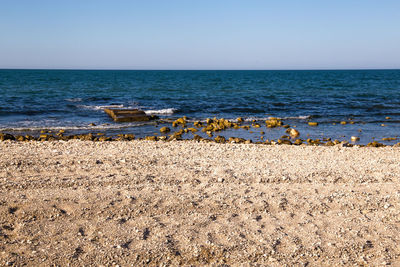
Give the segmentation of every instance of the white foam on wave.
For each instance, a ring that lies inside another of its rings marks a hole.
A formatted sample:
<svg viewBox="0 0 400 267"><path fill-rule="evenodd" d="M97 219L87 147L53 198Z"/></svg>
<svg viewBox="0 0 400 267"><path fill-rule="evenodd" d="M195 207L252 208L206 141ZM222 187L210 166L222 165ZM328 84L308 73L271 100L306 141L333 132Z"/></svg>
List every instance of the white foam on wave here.
<svg viewBox="0 0 400 267"><path fill-rule="evenodd" d="M292 119L305 120L311 118L311 116L309 115L305 115L307 116L295 116L283 117L280 119Z"/></svg>
<svg viewBox="0 0 400 267"><path fill-rule="evenodd" d="M267 117L250 117L244 118L244 121L263 121L268 120L272 118L276 118L284 120L290 120L288 119L299 120L305 120L310 118L312 116L296 116L280 117L276 117L271 116Z"/></svg>
<svg viewBox="0 0 400 267"><path fill-rule="evenodd" d="M152 110L144 110L144 112L148 115L152 115L157 114L162 115L166 115L175 113L178 110L174 108L166 108L168 109Z"/></svg>
<svg viewBox="0 0 400 267"><path fill-rule="evenodd" d="M67 98L69 99L65 99L66 101L71 102L81 102L82 100L82 98Z"/></svg>
<svg viewBox="0 0 400 267"><path fill-rule="evenodd" d="M79 109L80 108L91 110L103 110L107 108L124 108L124 105L120 104L121 105L78 105Z"/></svg>

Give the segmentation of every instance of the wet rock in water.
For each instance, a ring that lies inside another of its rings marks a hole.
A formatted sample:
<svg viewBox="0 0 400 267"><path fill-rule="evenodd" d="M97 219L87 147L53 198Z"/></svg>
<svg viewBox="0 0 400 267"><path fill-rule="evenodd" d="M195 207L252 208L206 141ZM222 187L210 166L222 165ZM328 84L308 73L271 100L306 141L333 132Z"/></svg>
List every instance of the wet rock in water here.
<svg viewBox="0 0 400 267"><path fill-rule="evenodd" d="M209 131L213 132L225 130L225 129L233 127L234 125L233 123L227 120L222 118L220 119L215 118L213 119L209 119L208 117L207 122L207 126L202 129L203 132L209 132Z"/></svg>
<svg viewBox="0 0 400 267"><path fill-rule="evenodd" d="M351 136L351 140L352 142L356 142L360 140L360 138L356 136Z"/></svg>
<svg viewBox="0 0 400 267"><path fill-rule="evenodd" d="M47 140L49 136L50 135L45 134L41 134L39 137L39 139L43 141L43 140Z"/></svg>
<svg viewBox="0 0 400 267"><path fill-rule="evenodd" d="M282 126L282 122L281 119L274 117L270 117L269 119L265 121L266 125L268 128L272 128Z"/></svg>
<svg viewBox="0 0 400 267"><path fill-rule="evenodd" d="M246 140L242 138L234 137L230 137L228 140L229 143L242 143L246 142Z"/></svg>
<svg viewBox="0 0 400 267"><path fill-rule="evenodd" d="M186 123L187 123L186 119L183 117L181 118L179 118L172 122L172 126L175 127L179 126L180 124L182 127L186 127Z"/></svg>
<svg viewBox="0 0 400 267"><path fill-rule="evenodd" d="M193 140L197 141L201 141L204 139L202 137L196 134L194 134Z"/></svg>
<svg viewBox="0 0 400 267"><path fill-rule="evenodd" d="M394 137L385 137L387 138L383 138L380 140L385 141L392 141L398 139Z"/></svg>
<svg viewBox="0 0 400 267"><path fill-rule="evenodd" d="M236 119L238 123L242 123L244 121L242 117L239 117Z"/></svg>
<svg viewBox="0 0 400 267"><path fill-rule="evenodd" d="M348 123L345 121L341 121L340 124L342 125L346 125Z"/></svg>
<svg viewBox="0 0 400 267"><path fill-rule="evenodd" d="M308 122L308 125L311 126L318 126L318 123L316 122Z"/></svg>
<svg viewBox="0 0 400 267"><path fill-rule="evenodd" d="M248 139L250 140L245 140L245 142L243 143L247 144L251 144L252 142L252 140Z"/></svg>
<svg viewBox="0 0 400 267"><path fill-rule="evenodd" d="M145 140L152 141L157 141L157 136L147 136L146 135Z"/></svg>
<svg viewBox="0 0 400 267"><path fill-rule="evenodd" d="M385 145L376 141L374 141L369 143L368 142L367 147L384 147Z"/></svg>
<svg viewBox="0 0 400 267"><path fill-rule="evenodd" d="M105 112L116 122L124 122L143 121L147 121L158 118L155 116L151 116L147 115L144 111L137 109L104 109L104 113ZM96 126L94 125L89 125L92 126Z"/></svg>
<svg viewBox="0 0 400 267"><path fill-rule="evenodd" d="M193 133L197 132L198 130L195 128L187 128L187 130Z"/></svg>
<svg viewBox="0 0 400 267"><path fill-rule="evenodd" d="M102 142L107 141L112 141L112 138L110 137L102 136L98 138L98 141Z"/></svg>
<svg viewBox="0 0 400 267"><path fill-rule="evenodd" d="M10 140L15 140L15 137L13 135L5 133L0 133L0 139L1 141Z"/></svg>
<svg viewBox="0 0 400 267"><path fill-rule="evenodd" d="M125 133L124 138L130 141L135 139L135 135L133 134L126 134Z"/></svg>
<svg viewBox="0 0 400 267"><path fill-rule="evenodd" d="M309 138L305 141L310 145L319 145L320 144L320 140L318 139L312 140L314 139Z"/></svg>
<svg viewBox="0 0 400 267"><path fill-rule="evenodd" d="M214 140L216 143L225 143L226 141L225 137L221 136L216 136Z"/></svg>
<svg viewBox="0 0 400 267"><path fill-rule="evenodd" d="M289 131L289 135L294 138L300 136L300 134L298 130L292 128L288 128L290 129Z"/></svg>
<svg viewBox="0 0 400 267"><path fill-rule="evenodd" d="M296 139L293 144L295 145L299 145L303 144L303 141L300 139Z"/></svg>
<svg viewBox="0 0 400 267"><path fill-rule="evenodd" d="M278 139L278 144L292 145L291 141L287 139Z"/></svg>
<svg viewBox="0 0 400 267"><path fill-rule="evenodd" d="M196 121L193 123L194 127L200 128L204 125L199 121Z"/></svg>
<svg viewBox="0 0 400 267"><path fill-rule="evenodd" d="M387 120L391 119L392 118L388 116L384 118L386 119Z"/></svg>
<svg viewBox="0 0 400 267"><path fill-rule="evenodd" d="M35 140L35 138L34 137L29 135L25 135L25 139L28 141Z"/></svg>
<svg viewBox="0 0 400 267"><path fill-rule="evenodd" d="M94 137L92 133L88 133L90 134L82 135L80 136L80 140L85 141L93 141L94 139Z"/></svg>
<svg viewBox="0 0 400 267"><path fill-rule="evenodd" d="M261 124L256 123L252 124L252 127L255 128L259 128L262 126L260 125Z"/></svg>
<svg viewBox="0 0 400 267"><path fill-rule="evenodd" d="M325 146L334 146L335 144L335 143L331 141L327 141L325 144Z"/></svg>
<svg viewBox="0 0 400 267"><path fill-rule="evenodd" d="M165 133L170 132L170 128L168 127L162 127L160 130L161 133Z"/></svg>
<svg viewBox="0 0 400 267"><path fill-rule="evenodd" d="M20 135L16 136L15 135L15 139L18 141L24 141L27 139L23 136L18 136Z"/></svg>
<svg viewBox="0 0 400 267"><path fill-rule="evenodd" d="M171 135L170 136L168 139L168 141L176 140L180 140L182 139L182 135L183 131L181 130L179 131L178 131L174 133Z"/></svg>
<svg viewBox="0 0 400 267"><path fill-rule="evenodd" d="M96 124L95 123L91 123L87 126L96 126Z"/></svg>

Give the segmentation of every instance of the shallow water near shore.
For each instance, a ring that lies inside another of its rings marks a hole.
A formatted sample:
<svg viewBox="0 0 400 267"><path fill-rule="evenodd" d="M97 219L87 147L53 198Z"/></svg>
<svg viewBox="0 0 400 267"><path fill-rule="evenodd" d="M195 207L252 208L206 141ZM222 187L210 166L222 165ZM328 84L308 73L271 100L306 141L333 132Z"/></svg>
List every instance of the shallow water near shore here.
<svg viewBox="0 0 400 267"><path fill-rule="evenodd" d="M233 120L242 116L250 126L253 120L260 123L261 127L248 130L238 130L230 129L216 134L228 137L238 137L260 141L262 136L266 139L277 139L286 133L284 128L266 128L264 121L269 117L280 117L284 123L299 130L302 138L321 138L328 137L348 142L352 136L360 137L360 145L375 140L388 144L398 143L400 134L400 70L330 70L308 71L135 71L41 70L0 70L0 132L38 135L42 129L57 131L63 128L67 134L94 133L101 132L111 136L123 133L131 133L141 137L158 133L160 128L170 124L159 121L144 123L114 123L102 110L107 107L128 108L139 108L162 119L175 119L186 115L192 121L215 117ZM308 121L319 122L317 127L309 126ZM391 141L380 140L388 137L398 138ZM345 125L339 123L346 120Z"/></svg>

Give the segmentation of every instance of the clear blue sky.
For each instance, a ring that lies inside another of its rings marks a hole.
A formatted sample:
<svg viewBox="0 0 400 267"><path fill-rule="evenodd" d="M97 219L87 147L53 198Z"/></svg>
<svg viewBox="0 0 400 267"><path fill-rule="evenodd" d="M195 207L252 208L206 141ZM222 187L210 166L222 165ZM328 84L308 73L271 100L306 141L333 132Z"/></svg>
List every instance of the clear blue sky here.
<svg viewBox="0 0 400 267"><path fill-rule="evenodd" d="M262 0L130 0L0 0L0 68L58 68L123 69L299 69L376 68L400 68L400 0L337 0L333 1L315 0L270 1Z"/></svg>

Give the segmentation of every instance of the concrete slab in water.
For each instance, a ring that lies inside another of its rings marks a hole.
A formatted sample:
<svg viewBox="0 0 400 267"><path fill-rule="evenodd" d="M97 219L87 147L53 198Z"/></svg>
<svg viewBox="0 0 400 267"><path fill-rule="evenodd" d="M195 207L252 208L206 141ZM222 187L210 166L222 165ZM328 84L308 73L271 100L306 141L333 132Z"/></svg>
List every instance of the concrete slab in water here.
<svg viewBox="0 0 400 267"><path fill-rule="evenodd" d="M104 109L104 110L114 121L119 122L123 122L144 121L148 121L155 118L154 116L148 116L144 111L137 109Z"/></svg>

